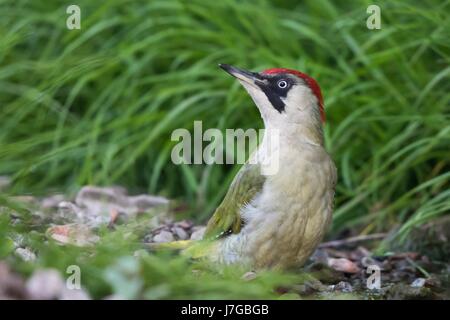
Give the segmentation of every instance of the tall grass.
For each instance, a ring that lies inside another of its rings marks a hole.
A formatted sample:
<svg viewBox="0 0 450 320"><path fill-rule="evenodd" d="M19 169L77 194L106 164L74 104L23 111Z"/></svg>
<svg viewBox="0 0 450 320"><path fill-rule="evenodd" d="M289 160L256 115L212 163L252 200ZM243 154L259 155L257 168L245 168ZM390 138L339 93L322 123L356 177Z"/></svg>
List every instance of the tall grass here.
<svg viewBox="0 0 450 320"><path fill-rule="evenodd" d="M13 176L13 193L45 194L55 190L71 193L84 184L122 184L133 190L162 194L189 202L195 219L204 220L221 200L238 167L215 165L173 165L170 158L171 147L170 134L176 128L192 129L194 120L203 120L203 128L260 128L262 124L258 112L242 88L228 76L217 68L217 63L227 63L255 70L271 67L285 67L299 69L317 78L323 90L327 115L326 144L339 169L334 230L358 226L361 233L386 230L403 223L402 234L406 234L413 226L450 212L450 162L449 1L377 1L382 13L382 30L367 30L366 23L368 1L247 1L229 0L215 1L185 0L110 1L100 2L78 0L82 15L81 30L66 30L66 1L0 1L0 174Z"/></svg>

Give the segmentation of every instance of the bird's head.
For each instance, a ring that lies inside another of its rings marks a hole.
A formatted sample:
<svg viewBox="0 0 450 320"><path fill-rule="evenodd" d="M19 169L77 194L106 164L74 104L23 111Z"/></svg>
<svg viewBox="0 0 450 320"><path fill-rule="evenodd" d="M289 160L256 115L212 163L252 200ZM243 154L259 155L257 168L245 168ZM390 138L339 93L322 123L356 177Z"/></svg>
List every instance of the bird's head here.
<svg viewBox="0 0 450 320"><path fill-rule="evenodd" d="M280 68L268 69L261 72L253 72L244 70L225 64L220 64L219 66L237 79L245 88L256 104L262 116L266 127L276 128L282 131L285 130L303 128L305 132L316 136L315 140L321 140L315 142L321 142L322 128L322 124L325 120L325 114L323 104L323 100L320 88L317 82L309 76L299 71L290 69Z"/></svg>

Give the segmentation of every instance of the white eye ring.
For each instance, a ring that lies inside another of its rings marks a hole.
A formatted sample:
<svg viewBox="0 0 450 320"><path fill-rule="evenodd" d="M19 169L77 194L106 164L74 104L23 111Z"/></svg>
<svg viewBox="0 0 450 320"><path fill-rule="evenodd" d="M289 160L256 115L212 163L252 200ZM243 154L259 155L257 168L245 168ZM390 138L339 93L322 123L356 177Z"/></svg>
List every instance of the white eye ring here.
<svg viewBox="0 0 450 320"><path fill-rule="evenodd" d="M277 84L279 88L284 89L288 86L288 84L286 80L279 80Z"/></svg>

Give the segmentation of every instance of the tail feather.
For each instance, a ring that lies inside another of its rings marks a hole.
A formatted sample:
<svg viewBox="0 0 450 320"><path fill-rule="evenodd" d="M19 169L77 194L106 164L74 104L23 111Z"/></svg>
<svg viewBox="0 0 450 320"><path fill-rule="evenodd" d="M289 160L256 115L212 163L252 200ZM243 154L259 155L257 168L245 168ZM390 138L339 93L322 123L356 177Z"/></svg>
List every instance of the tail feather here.
<svg viewBox="0 0 450 320"><path fill-rule="evenodd" d="M150 249L159 250L183 250L189 248L195 242L192 240L180 240L178 241L167 242L161 243L148 243L147 245Z"/></svg>

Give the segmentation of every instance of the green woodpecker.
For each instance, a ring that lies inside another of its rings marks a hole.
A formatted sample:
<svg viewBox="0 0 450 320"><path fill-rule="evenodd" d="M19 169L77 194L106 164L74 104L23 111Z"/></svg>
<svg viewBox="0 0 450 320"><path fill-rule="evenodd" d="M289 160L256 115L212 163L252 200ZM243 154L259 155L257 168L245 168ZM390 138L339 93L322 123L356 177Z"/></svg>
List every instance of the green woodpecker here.
<svg viewBox="0 0 450 320"><path fill-rule="evenodd" d="M322 125L325 120L325 115L320 87L314 79L305 74L295 70L280 68L266 70L258 73L244 70L222 63L220 67L236 78L247 91L259 109L266 130L262 141L247 163L242 167L232 182L224 199L209 221L203 239L195 244L188 242L179 243L180 247L188 246L187 252L194 256L205 256L211 261L223 264L242 264L255 269L268 268L285 269L302 265L313 252L323 237L331 221L336 180L336 169L332 160L325 150ZM276 170L266 173L264 167L276 158ZM276 145L269 143L270 134L276 132L279 136Z"/></svg>

